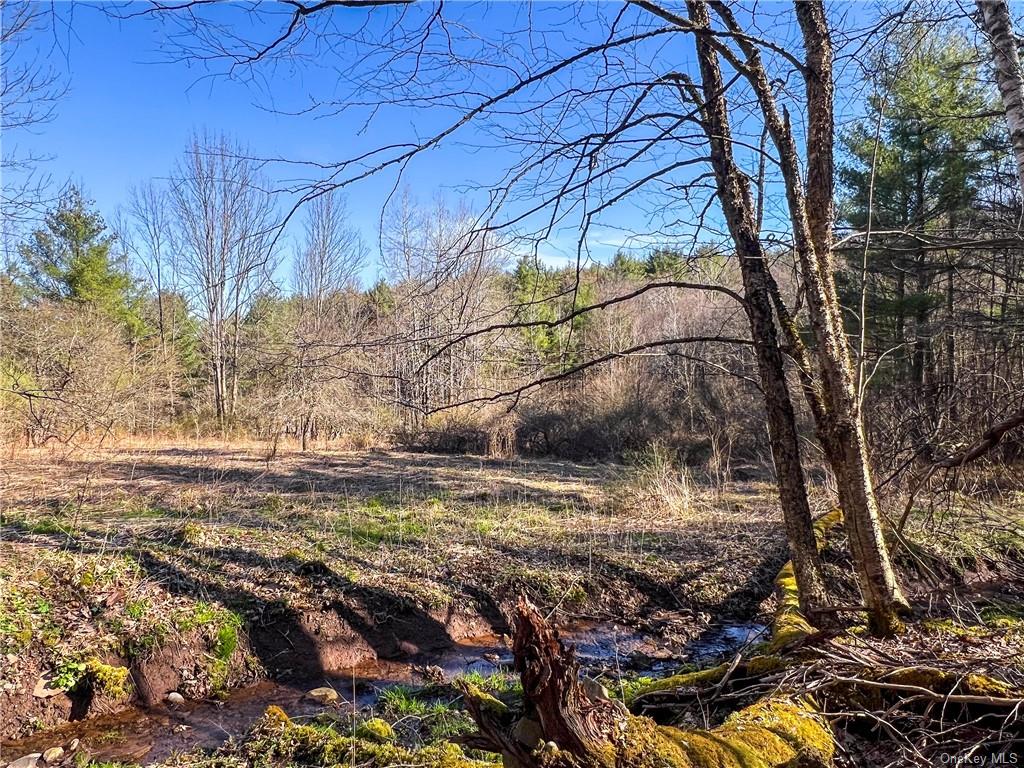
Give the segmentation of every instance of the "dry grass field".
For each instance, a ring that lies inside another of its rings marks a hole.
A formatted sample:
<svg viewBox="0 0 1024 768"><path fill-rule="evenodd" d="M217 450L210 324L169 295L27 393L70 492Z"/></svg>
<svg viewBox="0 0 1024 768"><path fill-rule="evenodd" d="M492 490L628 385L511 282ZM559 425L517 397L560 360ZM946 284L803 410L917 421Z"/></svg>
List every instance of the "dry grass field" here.
<svg viewBox="0 0 1024 768"><path fill-rule="evenodd" d="M219 695L267 675L312 683L357 667L394 660L428 660L469 639L507 633L507 607L523 593L566 625L597 622L646 639L650 657L686 659L688 646L723 623L754 619L787 550L769 485L746 483L706 489L656 462L633 468L539 460L498 461L471 457L389 452L283 454L268 460L262 446L204 444L186 448L154 445L110 449L22 450L5 456L0 474L0 585L0 693L2 737L15 738L74 717L114 712L129 699L155 706L173 689L193 699ZM125 691L116 679L78 702L74 695L30 696L41 680L54 691L79 691L81 682L124 667L130 668L134 691Z"/></svg>

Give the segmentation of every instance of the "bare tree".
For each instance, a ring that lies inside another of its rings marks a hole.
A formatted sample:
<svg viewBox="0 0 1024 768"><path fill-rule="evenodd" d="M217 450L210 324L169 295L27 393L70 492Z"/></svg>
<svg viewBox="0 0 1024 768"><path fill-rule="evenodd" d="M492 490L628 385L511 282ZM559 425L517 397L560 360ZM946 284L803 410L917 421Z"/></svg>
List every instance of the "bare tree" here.
<svg viewBox="0 0 1024 768"><path fill-rule="evenodd" d="M801 72L806 91L806 182L801 172L798 145L790 122L778 106L758 46L748 38L726 3L709 2L741 54L701 32L711 29L711 16L704 2L689 2L691 28L696 31L699 62L704 82L705 113L712 116L717 108L722 117L707 121L721 202L745 198L742 209L751 219L755 214L744 188L750 182L715 158L716 134L723 130L729 136L724 85L716 63L720 52L751 85L777 152L803 288L807 297L818 377L780 299L776 305L784 328L788 328L791 351L801 371L822 446L836 476L858 580L874 631L887 634L899 627L898 613L907 606L894 575L883 536L848 343L845 334L834 275L833 236L834 139L832 45L823 3L799 2L794 5L806 55ZM733 236L743 258L744 232Z"/></svg>
<svg viewBox="0 0 1024 768"><path fill-rule="evenodd" d="M179 225L180 269L182 278L197 299L203 317L207 359L214 393L215 412L222 429L226 419L234 413L238 399L240 341L240 324L254 297L269 284L275 261L274 244L277 224L273 199L259 170L259 164L247 157L243 148L222 136L217 138L194 136L175 170L171 187L171 196Z"/></svg>
<svg viewBox="0 0 1024 768"><path fill-rule="evenodd" d="M491 235L529 229L526 240L538 247L572 214L578 222L580 260L591 225L624 201L641 206L649 195L651 213L667 230L689 230L692 244L722 235L710 212L717 200L723 207L726 231L743 268L743 304L753 334L783 505L802 590L815 601L824 598L824 583L817 568L792 403L786 382L783 352L792 360L815 422L819 440L836 478L858 579L873 628L880 634L897 630L904 601L888 558L836 283L833 195L834 87L831 31L822 2L796 2L793 16L801 50L760 32L756 19L724 2L687 2L687 16L646 0L607 10L582 6L593 24L607 24L607 35L567 51L539 36L533 51L538 59L523 73L498 41L491 46L472 33L453 39L450 26L437 23L441 7L401 15L386 40L347 39L386 60L388 67L361 77L355 101L449 109L451 122L433 135L333 164L326 183L311 187L304 199L314 199L326 189L353 184L373 173L400 170L471 123L523 148L521 156L491 190L491 205L478 229ZM312 9L302 17L300 34L290 25L267 45L245 40L239 51L255 51L247 63L300 48L305 40L344 35ZM777 171L770 190L760 183L762 200L773 190L784 203L770 216L755 203L744 164L763 135L771 140L770 162ZM804 309L779 291L763 241L780 238L797 266ZM665 54L665 41L683 37L695 44L700 83ZM470 73L490 71L501 84L480 97ZM419 62L427 54L436 65L428 71L406 62ZM576 375L586 363L568 367L563 375ZM238 62L223 46L214 54ZM509 119L520 119L518 130L509 128ZM790 109L799 110L800 121L791 120ZM312 107L338 109L337 102Z"/></svg>
<svg viewBox="0 0 1024 768"><path fill-rule="evenodd" d="M298 427L302 449L306 451L310 438L315 434L317 413L330 408L329 398L336 392L337 372L334 361L356 342L356 313L354 305L354 293L360 270L365 263L366 251L358 232L349 223L344 200L339 193L332 192L315 199L306 211L305 238L296 256L294 267L294 280L298 306L294 326L293 346L295 383L293 396L299 400Z"/></svg>
<svg viewBox="0 0 1024 768"><path fill-rule="evenodd" d="M61 74L48 63L45 55L38 45L40 33L44 30L52 10L45 5L24 0L8 0L0 4L0 124L5 138L0 168L3 179L0 185L0 212L2 216L5 242L10 240L15 226L38 217L46 200L47 180L38 174L38 164L45 158L19 153L17 145L17 135L35 129L53 119L58 101L67 89Z"/></svg>
<svg viewBox="0 0 1024 768"><path fill-rule="evenodd" d="M174 337L173 327L167 327L169 323L173 324L174 318L168 317L165 309L166 293L176 290L176 250L172 203L166 191L151 181L130 190L129 211L135 230L132 236L122 235L121 240L129 246L137 263L147 275L157 301L158 329L162 348L166 346L168 338Z"/></svg>
<svg viewBox="0 0 1024 768"><path fill-rule="evenodd" d="M366 260L367 253L358 231L349 224L346 205L339 193L330 192L312 201L306 212L305 239L296 256L294 267L294 283L296 294L302 299L303 309L314 331L319 331L327 319L331 301L355 285Z"/></svg>

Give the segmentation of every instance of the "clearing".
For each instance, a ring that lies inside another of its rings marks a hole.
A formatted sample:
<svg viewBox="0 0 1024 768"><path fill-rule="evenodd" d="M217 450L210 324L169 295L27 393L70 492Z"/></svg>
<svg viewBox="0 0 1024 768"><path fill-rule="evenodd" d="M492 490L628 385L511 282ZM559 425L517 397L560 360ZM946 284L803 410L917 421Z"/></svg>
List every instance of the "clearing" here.
<svg viewBox="0 0 1024 768"><path fill-rule="evenodd" d="M329 706L375 707L401 717L404 691L469 674L500 687L507 676L507 608L524 593L565 628L591 671L617 681L723 655L757 637L762 605L787 554L780 516L768 483L746 482L699 489L684 475L654 465L641 468L521 459L511 461L399 452L285 453L269 459L262 446L206 444L188 448L149 445L133 449L20 450L5 459L0 476L2 539L0 546L0 728L6 760L80 737L85 751L101 757L151 761L195 746L210 747L241 733L272 703L309 716ZM306 692L323 686L332 692L313 700Z"/></svg>

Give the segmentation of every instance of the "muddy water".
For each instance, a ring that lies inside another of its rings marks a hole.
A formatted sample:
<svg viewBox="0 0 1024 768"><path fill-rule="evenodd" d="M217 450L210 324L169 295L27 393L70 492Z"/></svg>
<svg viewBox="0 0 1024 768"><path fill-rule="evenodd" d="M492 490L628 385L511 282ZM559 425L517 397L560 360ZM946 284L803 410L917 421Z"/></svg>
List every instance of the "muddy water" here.
<svg viewBox="0 0 1024 768"><path fill-rule="evenodd" d="M26 754L42 752L52 746L65 746L78 738L81 750L97 759L144 763L160 762L175 753L198 749L213 749L245 733L270 705L277 705L298 720L312 718L328 710L343 713L374 708L379 692L395 685L426 685L427 666L442 669L446 680L471 672L487 674L511 667L511 651L498 635L465 639L441 656L410 661L379 661L352 669L343 676L286 683L264 681L233 692L222 701L187 702L183 707L134 708L112 715L76 722L0 746L0 767ZM580 623L562 632L563 639L575 646L582 666L591 674L615 675L622 672L667 673L685 661L705 663L734 652L760 638L766 628L758 624L736 624L711 629L681 648L672 648L653 637L612 623ZM340 696L338 704L327 708L307 695L308 690L326 685L334 689Z"/></svg>

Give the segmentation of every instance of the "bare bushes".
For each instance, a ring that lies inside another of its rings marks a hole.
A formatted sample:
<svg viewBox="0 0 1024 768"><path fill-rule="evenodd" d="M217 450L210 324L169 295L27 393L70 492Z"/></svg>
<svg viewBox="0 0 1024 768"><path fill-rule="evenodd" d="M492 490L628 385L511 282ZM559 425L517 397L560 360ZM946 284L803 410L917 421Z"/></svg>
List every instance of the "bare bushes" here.
<svg viewBox="0 0 1024 768"><path fill-rule="evenodd" d="M89 437L101 441L108 435L123 431L140 431L146 427L146 411L161 399L159 391L162 379L153 359L125 338L124 330L102 313L86 305L44 302L30 309L11 304L2 308L4 345L0 360L0 429L5 440L23 439L30 446Z"/></svg>
<svg viewBox="0 0 1024 768"><path fill-rule="evenodd" d="M482 455L492 458L511 459L519 453L518 433L521 421L518 415L503 408L488 408L478 409L463 407L440 412L424 418L420 426L399 431L396 436L397 442L411 448L442 453L466 453Z"/></svg>

